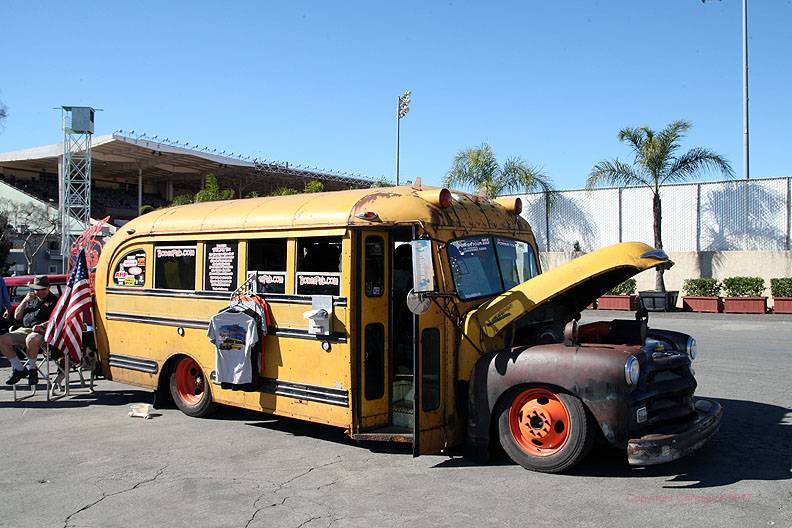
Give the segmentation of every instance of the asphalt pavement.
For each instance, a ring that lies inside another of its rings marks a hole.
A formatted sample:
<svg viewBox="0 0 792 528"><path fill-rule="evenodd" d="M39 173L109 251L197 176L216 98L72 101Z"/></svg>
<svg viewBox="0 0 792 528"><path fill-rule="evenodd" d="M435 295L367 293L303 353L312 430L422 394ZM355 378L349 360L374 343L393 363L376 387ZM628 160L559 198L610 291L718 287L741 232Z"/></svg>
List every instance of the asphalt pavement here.
<svg viewBox="0 0 792 528"><path fill-rule="evenodd" d="M152 401L150 392L99 380L95 395L76 389L70 398L47 404L42 393L34 399L14 404L10 390L0 389L0 437L4 454L0 468L0 526L13 528L50 527L266 527L507 526L519 527L600 526L792 527L792 319L781 316L654 314L650 325L688 332L697 337L701 354L695 365L699 386L697 395L717 399L726 410L719 434L701 450L674 463L644 468L628 467L623 452L597 446L585 462L566 475L548 475L529 472L502 457L482 466L456 455L412 456L402 448L378 444L364 446L350 441L340 430L241 410L225 409L208 419L192 419L171 408L150 420L127 417L129 403ZM619 313L586 312L585 320L617 317ZM0 369L1 380L8 376L8 367Z"/></svg>

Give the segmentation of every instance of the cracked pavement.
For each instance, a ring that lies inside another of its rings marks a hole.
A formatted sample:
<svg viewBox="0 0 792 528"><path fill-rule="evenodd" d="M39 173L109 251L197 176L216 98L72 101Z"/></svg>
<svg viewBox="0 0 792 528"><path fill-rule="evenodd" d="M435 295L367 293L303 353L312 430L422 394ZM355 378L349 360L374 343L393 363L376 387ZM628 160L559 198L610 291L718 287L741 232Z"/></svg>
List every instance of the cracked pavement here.
<svg viewBox="0 0 792 528"><path fill-rule="evenodd" d="M47 404L42 390L35 399L13 404L10 390L0 389L0 436L4 450L0 472L1 528L125 528L161 526L199 528L442 526L633 526L637 518L646 526L757 526L792 527L792 398L791 323L767 318L707 317L666 314L652 316L652 325L691 332L699 339L701 354L696 364L700 395L719 399L727 411L719 435L699 453L670 464L646 468L628 468L621 453L598 446L584 464L565 476L530 473L499 456L489 465L479 466L458 456L433 455L415 458L400 446L359 445L347 439L341 430L237 409L225 409L209 419L192 419L171 408L150 420L127 417L129 403L152 401L149 392L99 380L95 396L76 388L70 398ZM7 377L6 363L0 363L0 379Z"/></svg>

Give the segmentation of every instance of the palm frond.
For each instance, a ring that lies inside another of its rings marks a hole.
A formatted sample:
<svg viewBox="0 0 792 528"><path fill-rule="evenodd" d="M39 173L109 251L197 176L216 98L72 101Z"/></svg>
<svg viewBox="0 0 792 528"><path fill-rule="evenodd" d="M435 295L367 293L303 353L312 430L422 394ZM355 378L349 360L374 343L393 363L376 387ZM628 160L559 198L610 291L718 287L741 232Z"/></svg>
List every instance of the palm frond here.
<svg viewBox="0 0 792 528"><path fill-rule="evenodd" d="M618 186L626 186L643 185L651 187L650 181L634 170L634 168L616 159L612 160L602 160L595 165L590 172L586 182L586 188L590 190L600 185L607 184Z"/></svg>
<svg viewBox="0 0 792 528"><path fill-rule="evenodd" d="M501 175L500 182L501 190L531 192L537 191L548 192L552 191L552 181L543 171L540 167L533 166L522 159L518 157L513 157L506 160L501 171Z"/></svg>
<svg viewBox="0 0 792 528"><path fill-rule="evenodd" d="M617 136L620 142L629 144L631 147L636 158L639 156L645 139L645 135L641 128L626 127L620 130Z"/></svg>
<svg viewBox="0 0 792 528"><path fill-rule="evenodd" d="M729 178L733 177L734 173L730 164L725 158L711 150L703 148L692 148L681 156L676 158L667 175L663 179L661 183L669 183L685 181L700 172L713 171L718 171L725 176Z"/></svg>
<svg viewBox="0 0 792 528"><path fill-rule="evenodd" d="M450 187L456 187L471 188L475 191L482 187L490 187L497 177L499 169L493 149L485 143L480 146L461 150L455 156L450 169L443 180L444 185Z"/></svg>

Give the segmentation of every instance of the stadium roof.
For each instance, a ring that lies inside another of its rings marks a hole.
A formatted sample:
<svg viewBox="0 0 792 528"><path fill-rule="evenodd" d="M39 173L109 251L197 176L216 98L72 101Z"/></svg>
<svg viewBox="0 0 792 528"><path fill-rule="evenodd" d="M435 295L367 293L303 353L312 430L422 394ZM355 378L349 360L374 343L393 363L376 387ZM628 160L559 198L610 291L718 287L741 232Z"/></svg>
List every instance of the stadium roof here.
<svg viewBox="0 0 792 528"><path fill-rule="evenodd" d="M92 175L94 179L136 179L140 168L146 182L195 180L211 172L221 178L246 176L260 178L271 186L294 184L295 180L319 180L328 184L330 188L370 187L373 181L358 175L254 158L166 139L118 131L111 134L92 137ZM61 143L2 153L0 153L0 168L57 174L58 158L64 153Z"/></svg>

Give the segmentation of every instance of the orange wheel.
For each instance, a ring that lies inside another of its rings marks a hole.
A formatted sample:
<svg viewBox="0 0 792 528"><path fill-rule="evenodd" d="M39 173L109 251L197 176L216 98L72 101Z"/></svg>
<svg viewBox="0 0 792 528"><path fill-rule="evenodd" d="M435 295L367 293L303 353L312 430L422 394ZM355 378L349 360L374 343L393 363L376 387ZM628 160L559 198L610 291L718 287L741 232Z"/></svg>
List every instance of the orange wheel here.
<svg viewBox="0 0 792 528"><path fill-rule="evenodd" d="M543 388L527 389L515 398L509 410L509 423L510 431L515 441L522 449L535 456L547 456L557 453L564 445L570 433L570 415L565 405L555 393Z"/></svg>
<svg viewBox="0 0 792 528"><path fill-rule="evenodd" d="M208 382L199 364L189 356L180 356L171 371L170 380L170 391L176 405L186 414L197 417L206 416L216 409L216 404L212 403L211 392L208 386Z"/></svg>
<svg viewBox="0 0 792 528"><path fill-rule="evenodd" d="M197 362L191 358L186 358L179 362L176 368L176 385L179 398L185 403L189 405L195 405L199 403L205 388L205 384L203 372Z"/></svg>
<svg viewBox="0 0 792 528"><path fill-rule="evenodd" d="M545 387L522 387L518 386L505 393L500 399L497 412L498 430L501 445L510 458L527 469L543 472L556 473L571 468L585 458L590 448L594 434L594 427L581 400L573 395Z"/></svg>

